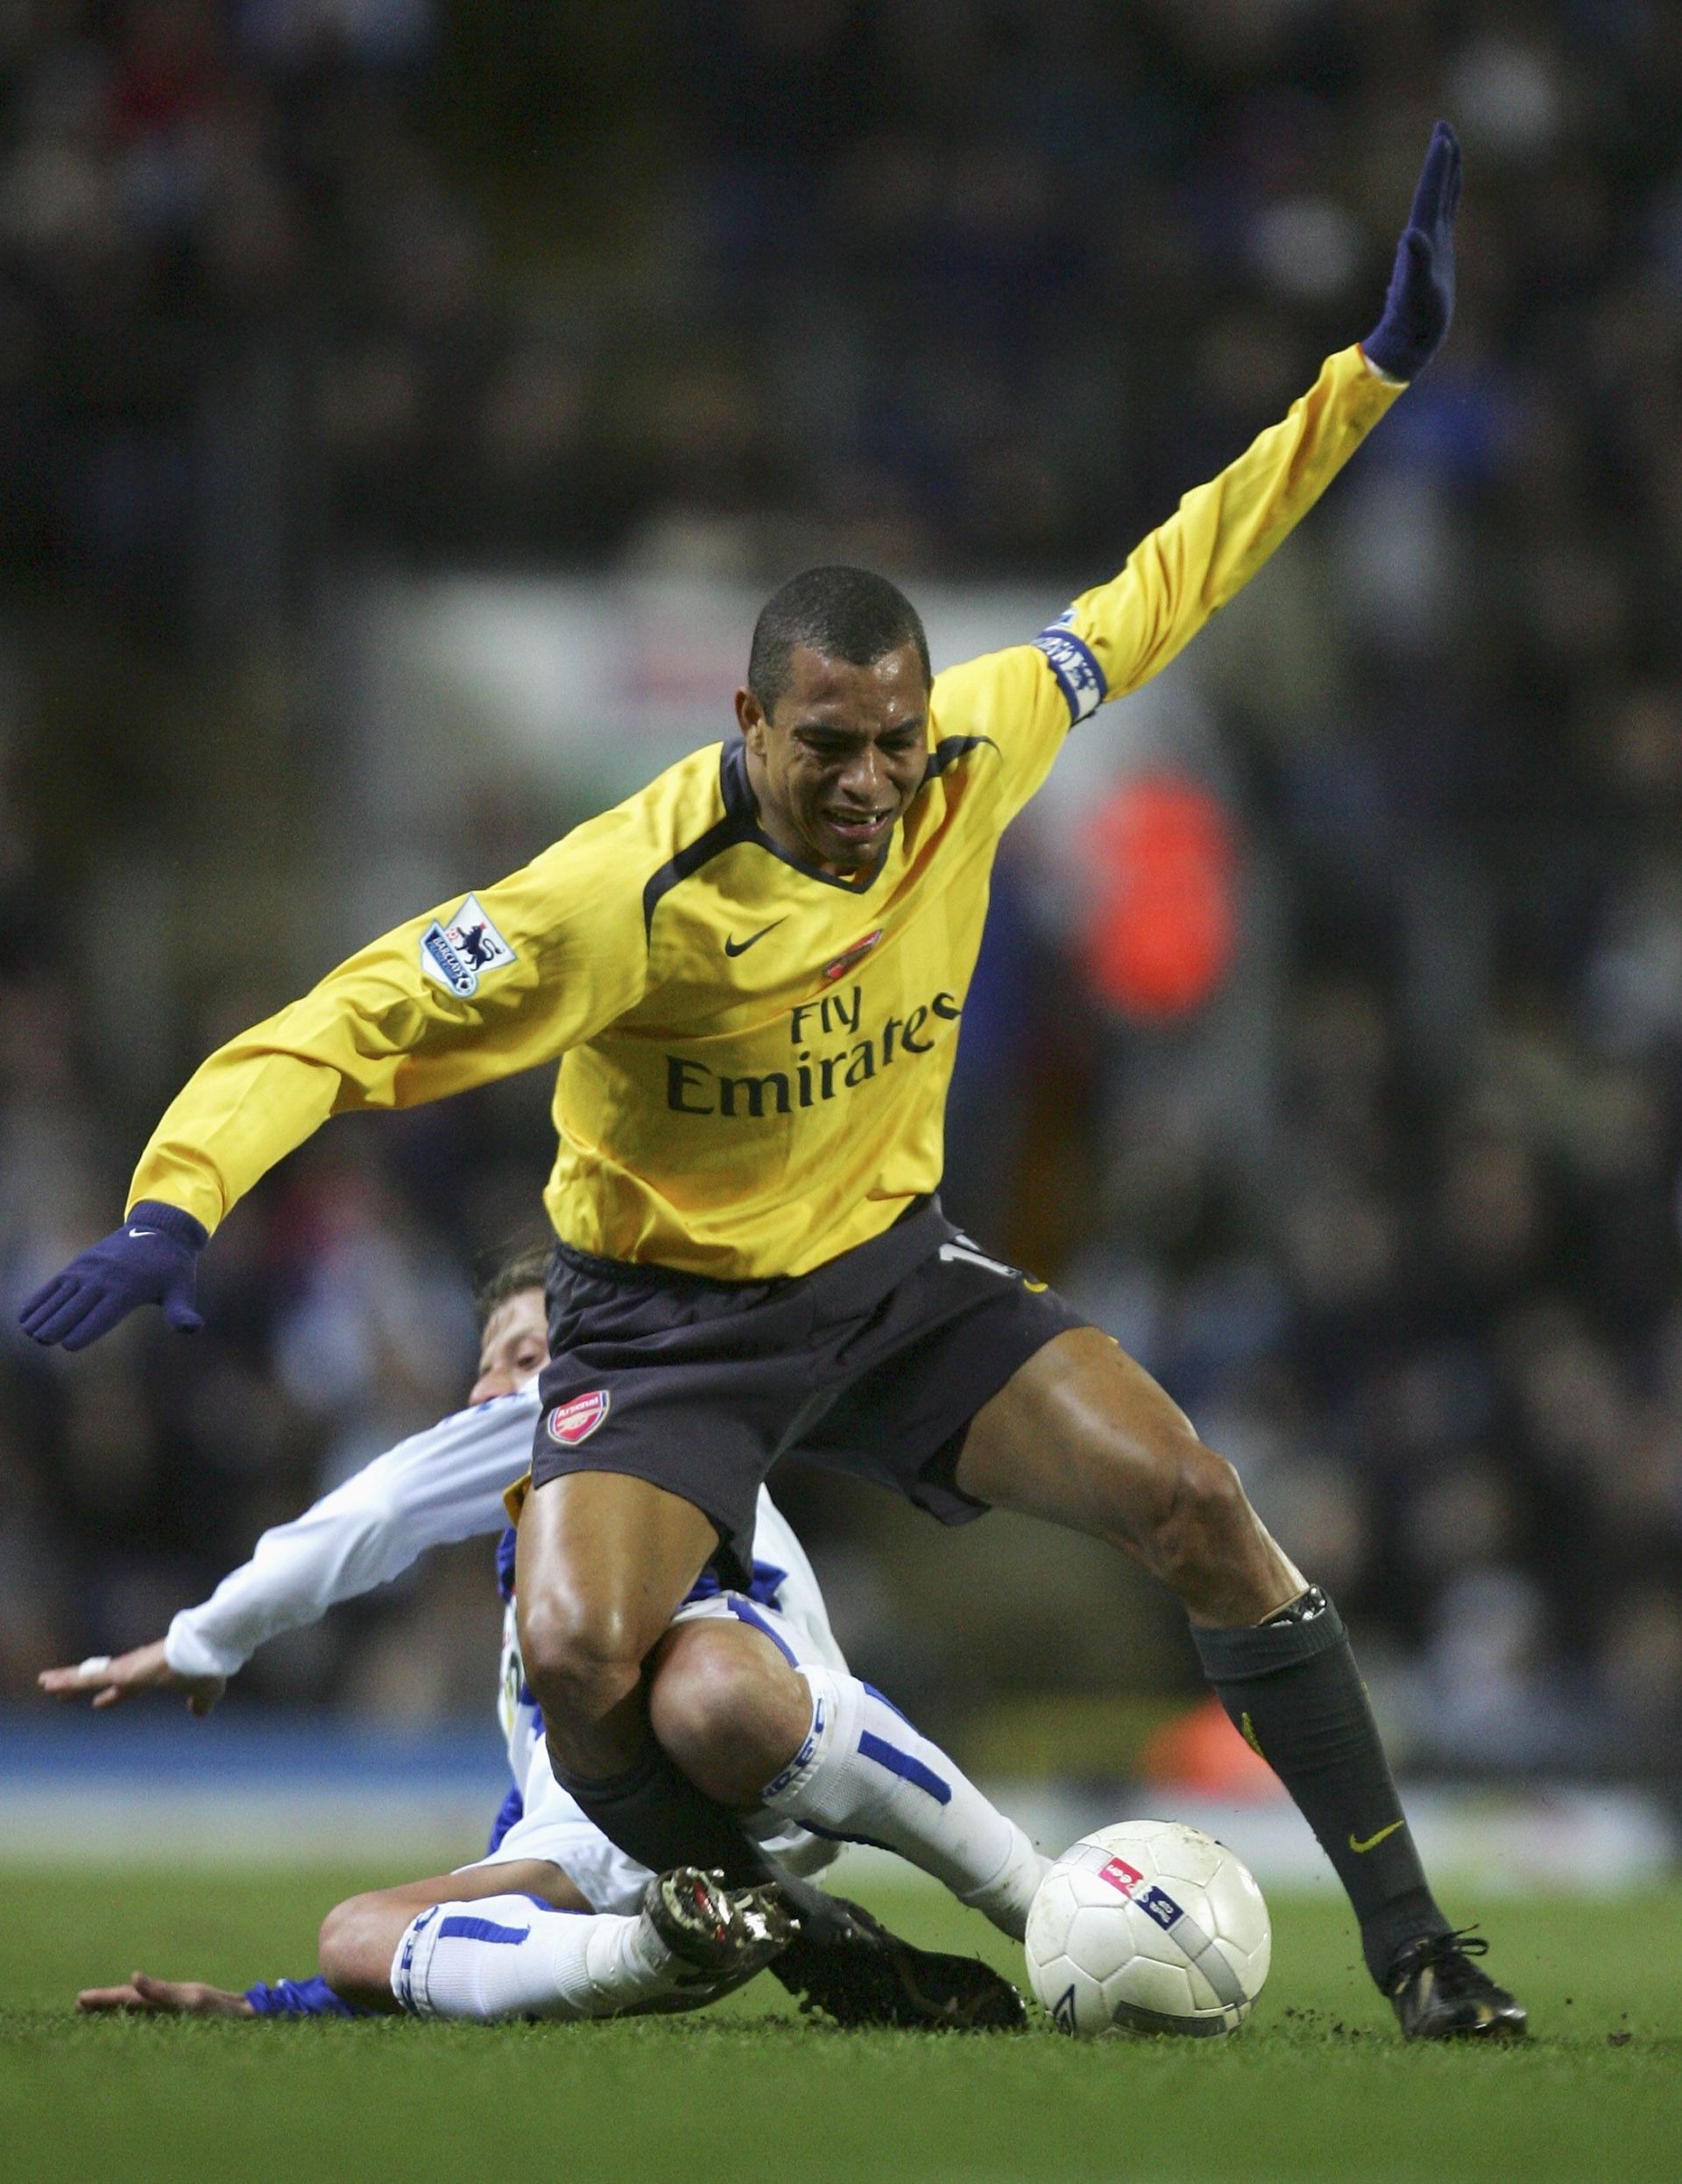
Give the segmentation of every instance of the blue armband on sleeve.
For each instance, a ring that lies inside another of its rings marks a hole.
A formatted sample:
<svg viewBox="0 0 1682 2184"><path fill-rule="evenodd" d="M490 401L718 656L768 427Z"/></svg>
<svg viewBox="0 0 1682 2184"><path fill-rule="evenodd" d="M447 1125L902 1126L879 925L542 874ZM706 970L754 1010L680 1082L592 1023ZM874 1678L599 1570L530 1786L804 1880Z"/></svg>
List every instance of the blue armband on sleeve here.
<svg viewBox="0 0 1682 2184"><path fill-rule="evenodd" d="M1107 681L1092 648L1069 626L1066 617L1042 632L1032 642L1045 657L1070 711L1071 726L1080 724L1096 711L1108 696Z"/></svg>

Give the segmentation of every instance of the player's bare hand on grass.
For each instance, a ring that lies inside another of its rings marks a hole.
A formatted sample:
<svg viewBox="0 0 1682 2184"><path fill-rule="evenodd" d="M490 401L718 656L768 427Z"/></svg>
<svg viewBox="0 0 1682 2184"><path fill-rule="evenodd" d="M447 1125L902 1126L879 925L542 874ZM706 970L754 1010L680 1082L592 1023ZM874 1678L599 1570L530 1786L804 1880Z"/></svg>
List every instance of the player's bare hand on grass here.
<svg viewBox="0 0 1682 2184"><path fill-rule="evenodd" d="M39 1688L47 1694L66 1699L90 1696L95 1711L112 1707L145 1691L176 1688L185 1693L189 1712L199 1718L208 1714L226 1691L226 1679L216 1676L187 1676L172 1668L166 1657L165 1641L159 1639L117 1657L94 1656L75 1665L46 1669L37 1677Z"/></svg>
<svg viewBox="0 0 1682 2184"><path fill-rule="evenodd" d="M84 1990L77 1996L76 2009L88 2014L119 2012L252 2018L257 2013L246 1996L197 1982L173 1982L155 1979L138 1969L128 1983L115 1987Z"/></svg>

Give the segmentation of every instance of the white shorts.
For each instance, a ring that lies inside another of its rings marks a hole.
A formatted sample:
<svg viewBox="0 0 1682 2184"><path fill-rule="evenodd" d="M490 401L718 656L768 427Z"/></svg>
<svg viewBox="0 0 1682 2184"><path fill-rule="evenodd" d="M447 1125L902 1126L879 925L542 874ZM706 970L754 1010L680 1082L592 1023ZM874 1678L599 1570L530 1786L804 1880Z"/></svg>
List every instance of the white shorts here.
<svg viewBox="0 0 1682 2184"><path fill-rule="evenodd" d="M596 1911L633 1914L639 1910L650 1871L623 1851L587 1819L574 1798L555 1780L542 1735L528 1731L522 1787L525 1815L511 1827L494 1854L458 1871L535 1858L562 1867ZM725 1593L683 1606L673 1618L674 1623L712 1619L743 1622L767 1636L793 1665L829 1665L795 1622L739 1594ZM842 1846L790 1825L779 1815L743 1815L746 1831L797 1876L807 1877L830 1865Z"/></svg>

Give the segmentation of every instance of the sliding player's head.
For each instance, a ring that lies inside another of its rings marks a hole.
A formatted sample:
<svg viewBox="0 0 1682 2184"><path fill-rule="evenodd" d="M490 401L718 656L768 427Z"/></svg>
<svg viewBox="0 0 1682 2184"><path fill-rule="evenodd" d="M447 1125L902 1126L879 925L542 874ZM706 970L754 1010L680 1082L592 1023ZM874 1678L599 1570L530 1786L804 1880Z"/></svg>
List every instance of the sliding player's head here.
<svg viewBox="0 0 1682 2184"><path fill-rule="evenodd" d="M892 583L870 572L843 565L810 569L783 585L765 605L754 627L746 684L735 700L762 826L779 847L835 873L858 872L876 859L924 779L931 674L926 635L915 608Z"/></svg>
<svg viewBox="0 0 1682 2184"><path fill-rule="evenodd" d="M516 1391L549 1361L544 1284L548 1252L539 1247L510 1260L482 1286L476 1297L481 1325L478 1374L468 1400L473 1404Z"/></svg>

